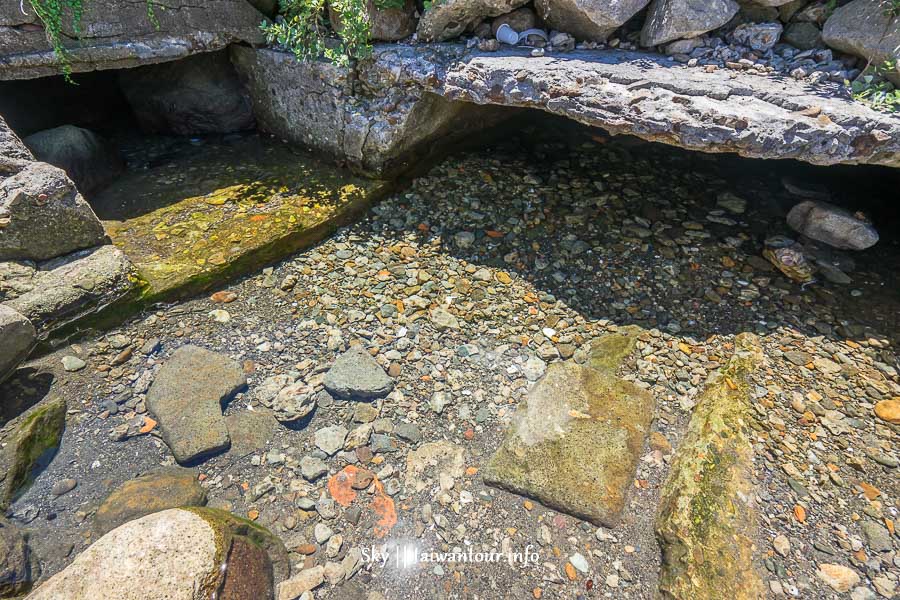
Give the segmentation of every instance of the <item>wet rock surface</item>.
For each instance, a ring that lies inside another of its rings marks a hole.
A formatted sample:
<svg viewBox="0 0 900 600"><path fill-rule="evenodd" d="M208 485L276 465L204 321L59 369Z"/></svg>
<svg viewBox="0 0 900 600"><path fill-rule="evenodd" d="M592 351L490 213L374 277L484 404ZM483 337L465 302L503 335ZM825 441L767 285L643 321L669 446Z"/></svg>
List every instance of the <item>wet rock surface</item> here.
<svg viewBox="0 0 900 600"><path fill-rule="evenodd" d="M888 421L892 400L900 396L896 357L898 301L893 280L899 255L889 217L864 200L879 197L873 176L853 179L804 167L688 153L552 123L524 123L503 145L447 159L322 243L211 294L147 311L115 329L36 359L0 387L11 406L40 397L40 374L54 373L53 391L69 399L67 427L56 457L10 507L11 522L34 531L30 542L48 577L65 569L94 542L93 513L113 488L176 459L147 405L147 392L179 346L198 345L236 361L248 382L219 413L228 419L259 413L268 416L268 437L254 434L245 451L211 455L196 466L210 505L245 517L283 539L293 570L283 593L312 589L315 597L431 597L437 588L451 595L573 597L588 592L648 599L658 593L662 563L655 532L663 487L701 409L706 381L729 363L739 333L756 333L766 365L746 377L746 440L752 449L752 559L764 587L797 597L828 597L847 584L859 598L888 592L898 579L896 534L890 534L897 495L897 426ZM595 364L652 396L657 412L638 458L616 527L602 527L484 483L486 467L512 428L515 414L548 374L573 363L587 369L595 342L638 325L632 345L608 346L604 356L626 358ZM829 256L853 281L796 284L762 256L767 238L793 233L785 221L788 210L817 188L824 188L835 206L867 210L883 236L875 247L856 252L832 250ZM324 376L353 345L363 348L395 384L387 396L368 403L327 394ZM298 422L276 423L263 403L264 391L281 389L290 381L308 385L316 408ZM533 562L397 562L406 544L425 552L535 552ZM78 356L85 367L69 373L60 366L63 356ZM52 488L66 478L78 486L57 497ZM391 552L388 561L371 560L371 548ZM241 553L255 572L259 553ZM713 569L729 564L712 557Z"/></svg>
<svg viewBox="0 0 900 600"><path fill-rule="evenodd" d="M230 439L222 412L223 404L230 400L234 393L246 385L246 379L239 364L227 357L196 346L186 345L177 349L158 372L147 394L147 408L158 420L163 438L172 450L177 461L182 464L189 464L210 454L229 449Z"/></svg>
<svg viewBox="0 0 900 600"><path fill-rule="evenodd" d="M67 125L29 135L24 141L37 159L63 169L81 192L88 193L98 190L111 182L124 171L125 165L116 148L109 142L90 130Z"/></svg>

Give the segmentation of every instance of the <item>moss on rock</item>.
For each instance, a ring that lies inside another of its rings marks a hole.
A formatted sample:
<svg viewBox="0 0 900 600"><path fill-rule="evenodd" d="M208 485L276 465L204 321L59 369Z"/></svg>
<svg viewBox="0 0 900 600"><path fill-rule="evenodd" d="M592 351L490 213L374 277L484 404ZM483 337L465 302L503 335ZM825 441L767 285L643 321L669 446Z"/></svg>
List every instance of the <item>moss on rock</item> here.
<svg viewBox="0 0 900 600"><path fill-rule="evenodd" d="M59 446L65 426L66 402L61 398L55 398L38 405L11 425L4 450L0 459L5 475L0 492L0 505L5 508L33 482L35 469L43 465L49 459Z"/></svg>
<svg viewBox="0 0 900 600"><path fill-rule="evenodd" d="M728 365L710 378L695 409L685 438L679 447L661 494L661 502L656 524L656 534L662 550L663 562L659 580L659 595L664 598L688 599L725 597L740 600L764 597L762 581L753 564L754 542L756 535L756 513L752 505L753 491L752 451L749 422L750 418L749 376L763 361L758 339L750 334L742 334L735 340L736 350Z"/></svg>

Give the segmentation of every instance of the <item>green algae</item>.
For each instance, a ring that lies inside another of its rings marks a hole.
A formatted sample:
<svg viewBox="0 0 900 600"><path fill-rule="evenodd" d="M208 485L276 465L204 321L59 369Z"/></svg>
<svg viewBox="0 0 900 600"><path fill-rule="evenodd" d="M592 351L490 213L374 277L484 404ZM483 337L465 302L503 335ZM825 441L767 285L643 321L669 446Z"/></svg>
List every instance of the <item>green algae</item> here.
<svg viewBox="0 0 900 600"><path fill-rule="evenodd" d="M113 242L135 263L147 285L140 298L148 302L182 297L202 291L316 243L339 227L350 223L391 188L386 182L361 179L330 165L319 163L287 146L249 138L238 143L199 150L196 155L143 171L133 171L102 193L95 203ZM122 207L115 202L122 198L130 198Z"/></svg>
<svg viewBox="0 0 900 600"><path fill-rule="evenodd" d="M749 376L763 361L757 337L744 333L735 340L736 350L728 364L708 381L693 414L687 433L676 454L668 477L661 491L661 500L656 525L656 534L662 550L662 567L659 580L659 596L665 598L733 597L740 600L762 597L762 582L753 565L756 518L752 504L752 447L749 435Z"/></svg>

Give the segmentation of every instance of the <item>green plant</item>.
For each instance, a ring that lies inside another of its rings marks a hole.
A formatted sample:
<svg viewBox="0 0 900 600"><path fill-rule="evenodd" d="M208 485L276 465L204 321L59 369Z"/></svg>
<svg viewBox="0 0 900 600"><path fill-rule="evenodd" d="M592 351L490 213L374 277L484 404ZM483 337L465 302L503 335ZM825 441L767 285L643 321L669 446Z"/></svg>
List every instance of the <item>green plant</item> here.
<svg viewBox="0 0 900 600"><path fill-rule="evenodd" d="M63 30L64 20L68 14L71 19L72 28L76 36L80 36L80 29L84 11L84 0L28 0L35 14L43 24L47 38L55 54L59 58L64 77L68 82L72 83L71 76L72 72L70 58L67 48L63 44ZM159 23L154 10L154 0L147 0L147 10L148 18L155 27L159 28Z"/></svg>
<svg viewBox="0 0 900 600"><path fill-rule="evenodd" d="M314 60L323 57L340 66L350 66L371 54L371 47L369 43L370 29L367 0L330 0L327 6L325 0L280 0L280 13L284 19L272 23L264 22L261 27L269 43L276 43L292 52L301 60ZM373 0L376 10L396 9L404 7L404 0ZM328 5L335 14L340 25L334 32L328 17Z"/></svg>
<svg viewBox="0 0 900 600"><path fill-rule="evenodd" d="M900 89L896 89L884 76L886 73L897 70L897 63L893 61L886 61L881 68L876 66L870 68L849 85L854 99L864 102L876 109L891 112L900 111Z"/></svg>
<svg viewBox="0 0 900 600"><path fill-rule="evenodd" d="M885 12L889 17L894 18L900 16L900 0L885 0Z"/></svg>

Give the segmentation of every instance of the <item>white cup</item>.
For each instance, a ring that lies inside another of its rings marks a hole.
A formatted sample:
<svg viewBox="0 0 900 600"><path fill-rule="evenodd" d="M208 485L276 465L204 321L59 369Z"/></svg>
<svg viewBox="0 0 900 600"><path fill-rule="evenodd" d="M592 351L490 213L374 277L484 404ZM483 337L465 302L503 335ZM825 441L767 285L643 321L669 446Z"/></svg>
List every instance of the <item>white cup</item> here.
<svg viewBox="0 0 900 600"><path fill-rule="evenodd" d="M510 45L516 45L519 40L519 34L507 24L502 24L498 29L496 33L496 39L501 42Z"/></svg>

